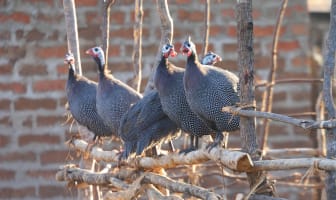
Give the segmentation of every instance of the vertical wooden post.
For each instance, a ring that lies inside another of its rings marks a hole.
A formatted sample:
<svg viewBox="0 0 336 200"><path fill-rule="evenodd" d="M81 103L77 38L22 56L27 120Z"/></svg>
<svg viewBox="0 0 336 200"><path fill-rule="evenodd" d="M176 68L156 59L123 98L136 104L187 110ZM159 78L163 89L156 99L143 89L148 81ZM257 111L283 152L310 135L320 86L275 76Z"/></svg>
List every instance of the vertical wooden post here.
<svg viewBox="0 0 336 200"><path fill-rule="evenodd" d="M254 83L254 63L253 40L253 30L252 7L252 0L237 0L236 10L237 28L238 50L238 60L240 84L240 100L242 105L249 105L253 106L255 104ZM240 128L241 144L243 151L244 151L250 154L253 160L260 160L260 154L258 151L258 147L255 128L255 118L240 117ZM251 193L257 193L269 195L271 190L267 186L265 172L259 171L261 172L247 173L247 175L251 190ZM263 189L263 191L259 191L259 189Z"/></svg>
<svg viewBox="0 0 336 200"><path fill-rule="evenodd" d="M210 29L210 6L211 8L210 0L206 0L205 7L205 13L204 30L203 46L202 53L202 57L206 55L208 51L208 44Z"/></svg>
<svg viewBox="0 0 336 200"><path fill-rule="evenodd" d="M134 41L133 49L133 53L132 57L134 69L134 76L132 84L133 88L134 88L139 92L140 92L142 73L142 68L141 64L142 58L142 34L143 14L143 0L135 0L135 21L133 33Z"/></svg>
<svg viewBox="0 0 336 200"><path fill-rule="evenodd" d="M110 9L113 4L114 4L115 0L104 0L103 3L103 10L102 8L103 14L102 23L101 27L102 31L102 38L103 42L102 47L105 53L105 65L108 66L109 54L108 55L109 42L110 24Z"/></svg>
<svg viewBox="0 0 336 200"><path fill-rule="evenodd" d="M336 118L336 111L334 102L332 94L332 82L334 75L335 62L336 40L336 0L332 0L330 15L330 20L329 31L328 36L326 41L324 59L324 77L323 88L324 100L328 114L328 119L332 119ZM336 199L336 171L327 171L326 184L327 199L332 200ZM336 128L326 130L327 142L327 158L335 159L336 153Z"/></svg>

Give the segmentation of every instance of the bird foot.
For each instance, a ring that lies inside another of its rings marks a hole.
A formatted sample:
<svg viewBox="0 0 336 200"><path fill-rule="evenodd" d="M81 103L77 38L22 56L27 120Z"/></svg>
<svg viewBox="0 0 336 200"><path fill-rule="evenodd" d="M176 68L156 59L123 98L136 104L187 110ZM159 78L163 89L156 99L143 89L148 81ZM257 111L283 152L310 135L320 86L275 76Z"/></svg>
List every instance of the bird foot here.
<svg viewBox="0 0 336 200"><path fill-rule="evenodd" d="M208 150L209 154L211 150L216 147L221 147L225 144L221 141L215 141L211 143L206 146L206 149Z"/></svg>
<svg viewBox="0 0 336 200"><path fill-rule="evenodd" d="M184 154L184 155L196 150L198 150L194 147L189 147L191 148L184 149L179 151L179 154Z"/></svg>

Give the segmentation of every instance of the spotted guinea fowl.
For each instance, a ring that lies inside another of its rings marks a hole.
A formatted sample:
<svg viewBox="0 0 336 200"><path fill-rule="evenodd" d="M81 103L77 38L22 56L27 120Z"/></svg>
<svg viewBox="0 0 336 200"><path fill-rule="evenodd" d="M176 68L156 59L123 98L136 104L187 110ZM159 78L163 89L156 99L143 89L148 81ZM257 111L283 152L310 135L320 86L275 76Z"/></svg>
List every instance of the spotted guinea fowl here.
<svg viewBox="0 0 336 200"><path fill-rule="evenodd" d="M184 88L188 104L193 112L199 116L207 125L207 126L216 131L216 137L214 142L209 147L210 149L221 144L224 137L224 132L230 132L239 129L239 116L234 115L221 111L223 106L232 106L239 102L238 87L239 80L236 75L226 70L212 66L201 64L198 60L195 44L191 40L189 36L188 40L183 43L182 48L182 52L187 55L187 62L183 80Z"/></svg>
<svg viewBox="0 0 336 200"><path fill-rule="evenodd" d="M119 80L113 77L108 70L105 64L104 52L101 47L94 47L87 50L86 53L92 56L97 64L98 68L98 85L96 99L96 105L98 113L104 121L112 130L115 135L117 135L121 117L130 107L133 104L143 97L137 92L133 89Z"/></svg>
<svg viewBox="0 0 336 200"><path fill-rule="evenodd" d="M168 43L163 46L161 59L156 71L154 78L154 84L159 94L164 112L184 131L190 134L191 139L189 148L182 151L183 152L188 152L194 150L198 148L198 137L205 135L213 134L216 132L211 129L195 114L191 110L187 102L184 89L183 82L183 78L185 69L177 67L172 64L167 60L169 56L175 57L176 53L172 44ZM210 52L201 60L206 64L212 64L220 60L221 60L220 56L211 52Z"/></svg>
<svg viewBox="0 0 336 200"><path fill-rule="evenodd" d="M121 156L121 159L127 159L131 153L136 152L136 155L141 155L143 151L144 151L154 146L159 144L165 140L171 139L174 137L176 137L178 129L176 124L168 118L168 116L163 112L159 96L157 91L151 91L140 100L131 107L123 116L120 123L119 134L124 143L124 150Z"/></svg>
<svg viewBox="0 0 336 200"><path fill-rule="evenodd" d="M69 65L68 78L66 85L66 93L70 112L75 120L80 124L86 127L95 134L93 140L96 140L97 137L104 136L109 136L112 134L112 130L108 126L104 124L100 116L98 115L96 107L96 103L97 83L88 79L87 78L76 73L74 65L74 58L72 53L67 53L64 62Z"/></svg>

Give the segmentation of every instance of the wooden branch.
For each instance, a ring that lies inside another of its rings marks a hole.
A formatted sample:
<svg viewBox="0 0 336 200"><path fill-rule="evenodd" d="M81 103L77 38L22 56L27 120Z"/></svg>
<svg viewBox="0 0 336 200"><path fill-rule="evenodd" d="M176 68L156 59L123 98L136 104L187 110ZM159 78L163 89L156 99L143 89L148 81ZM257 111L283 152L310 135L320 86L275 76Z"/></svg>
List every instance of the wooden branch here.
<svg viewBox="0 0 336 200"><path fill-rule="evenodd" d="M251 117L264 118L273 120L293 125L300 127L304 129L330 129L336 127L336 119L334 119L323 121L319 121L309 120L299 119L291 117L284 115L272 113L258 111L246 110L242 110L241 108L235 107L223 107L222 111L225 112L229 112L238 115L246 117Z"/></svg>
<svg viewBox="0 0 336 200"><path fill-rule="evenodd" d="M272 82L271 83L266 81L261 82L255 85L256 88L263 87L271 87L276 85L277 84L295 83L307 83L311 82L318 83L323 83L323 79L315 78L295 78L291 79L281 79L275 80Z"/></svg>
<svg viewBox="0 0 336 200"><path fill-rule="evenodd" d="M285 170L302 168L306 168L315 167L316 169L336 171L336 160L331 159L319 158L294 158L292 159L286 159L268 160L253 161L254 166L248 171L259 171L264 170L268 171L281 170Z"/></svg>
<svg viewBox="0 0 336 200"><path fill-rule="evenodd" d="M280 157L299 156L311 156L309 157L320 156L321 154L321 153L318 149L308 148L284 148L282 149L265 149L265 156L272 157Z"/></svg>
<svg viewBox="0 0 336 200"><path fill-rule="evenodd" d="M108 66L109 54L109 42L110 24L110 10L112 5L114 4L115 0L104 0L103 3L103 10L102 29L102 41L103 39L102 49L104 50L105 54L105 65Z"/></svg>
<svg viewBox="0 0 336 200"><path fill-rule="evenodd" d="M63 0L63 5L65 18L67 35L68 51L72 52L74 54L75 62L75 66L77 70L78 74L82 75L81 63L79 46L78 33L77 24L76 11L75 4L74 0Z"/></svg>
<svg viewBox="0 0 336 200"><path fill-rule="evenodd" d="M210 0L206 0L205 5L205 12L204 29L203 47L202 51L201 51L203 55L202 56L202 57L206 55L208 52L208 43L210 31L210 9L211 5Z"/></svg>
<svg viewBox="0 0 336 200"><path fill-rule="evenodd" d="M137 92L140 92L141 83L142 75L142 68L141 64L142 60L142 34L143 14L143 0L136 0L135 3L135 14L134 12L135 22L133 28L133 36L134 40L133 49L132 61L133 59L134 76L132 81L132 85L134 89L135 88Z"/></svg>
<svg viewBox="0 0 336 200"><path fill-rule="evenodd" d="M200 187L180 182L171 179L167 177L160 176L156 174L150 172L146 173L145 173L143 182L152 184L157 185L168 188L171 191L185 193L203 199L211 200L215 200L222 199L220 196L214 193L207 189Z"/></svg>
<svg viewBox="0 0 336 200"><path fill-rule="evenodd" d="M144 157L136 159L130 160L128 164L133 167L138 168L138 167L150 169L161 168L172 168L178 165L189 165L202 163L209 160L213 160L220 163L225 166L233 170L242 171L249 168L253 166L251 159L248 154L242 152L226 150L221 148L214 148L209 152L205 149L201 149L185 154L172 153L168 155L163 156L156 158L148 157ZM98 161L103 160L109 162L118 162L118 158L119 152L115 150L109 151L105 151L98 147L93 147L91 151L87 151L88 143L82 140L78 139L74 139L69 142L70 146L84 153L88 153L91 157Z"/></svg>
<svg viewBox="0 0 336 200"><path fill-rule="evenodd" d="M173 19L171 18L168 5L167 0L156 0L157 10L158 13L160 17L161 25L161 38L157 53L153 63L152 72L147 83L144 93L146 94L150 91L154 89L154 77L156 69L160 61L161 57L161 50L162 46L166 43L168 38L172 43L173 39Z"/></svg>
<svg viewBox="0 0 336 200"><path fill-rule="evenodd" d="M273 84L275 80L277 67L278 67L277 62L277 58L278 52L277 52L281 26L287 5L288 0L282 0L281 8L280 9L277 18L277 20L274 33L273 33L272 54L271 68L269 73L268 80L269 83ZM271 112L273 104L274 88L272 84L271 86L267 87L265 91L263 96L262 111ZM263 121L260 132L262 133L262 140L261 147L260 147L264 155L264 150L267 146L268 137L269 133L269 122L267 119L263 119Z"/></svg>
<svg viewBox="0 0 336 200"><path fill-rule="evenodd" d="M247 200L286 200L285 198L273 197L265 195L258 195L254 194Z"/></svg>

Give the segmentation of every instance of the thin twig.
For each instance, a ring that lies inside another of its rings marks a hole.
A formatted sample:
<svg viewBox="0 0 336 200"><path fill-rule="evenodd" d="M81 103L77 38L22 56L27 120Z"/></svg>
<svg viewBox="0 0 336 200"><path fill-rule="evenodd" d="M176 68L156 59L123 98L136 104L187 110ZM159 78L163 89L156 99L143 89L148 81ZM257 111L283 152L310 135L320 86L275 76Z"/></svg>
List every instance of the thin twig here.
<svg viewBox="0 0 336 200"><path fill-rule="evenodd" d="M223 110L223 112L227 112L246 117L253 117L269 119L289 124L294 125L300 127L304 129L330 129L336 127L336 120L334 119L323 121L308 120L295 118L284 115L266 112L257 111L249 110L241 110L240 108L234 107L225 107L221 110Z"/></svg>
<svg viewBox="0 0 336 200"><path fill-rule="evenodd" d="M276 86L274 85L279 84L296 83L303 83L312 82L323 83L323 79L313 78L295 78L291 79L281 79L275 80L272 82L265 82L267 81L258 84L257 83L255 87L258 88L263 87L267 87L265 88Z"/></svg>
<svg viewBox="0 0 336 200"><path fill-rule="evenodd" d="M205 14L204 23L204 34L203 43L203 47L202 51L201 51L203 55L202 56L206 55L208 51L208 43L210 31L210 6L211 8L210 0L206 0L205 5L205 9L204 16Z"/></svg>
<svg viewBox="0 0 336 200"><path fill-rule="evenodd" d="M109 50L109 42L110 24L110 10L112 5L114 4L115 0L104 0L103 3L103 9L102 30L102 38L103 42L102 47L105 53L105 65L108 66Z"/></svg>
<svg viewBox="0 0 336 200"><path fill-rule="evenodd" d="M277 58L278 52L277 52L281 26L285 12L287 5L288 0L282 0L282 2L278 15L274 33L273 35L272 52L272 56L271 69L269 74L268 81L268 82L272 84L267 88L263 96L263 102L262 111L270 112L272 111L273 99L274 88L273 85L275 80L277 67ZM264 155L264 150L267 146L268 137L269 133L269 121L266 119L264 119L260 131L262 135L261 149Z"/></svg>

